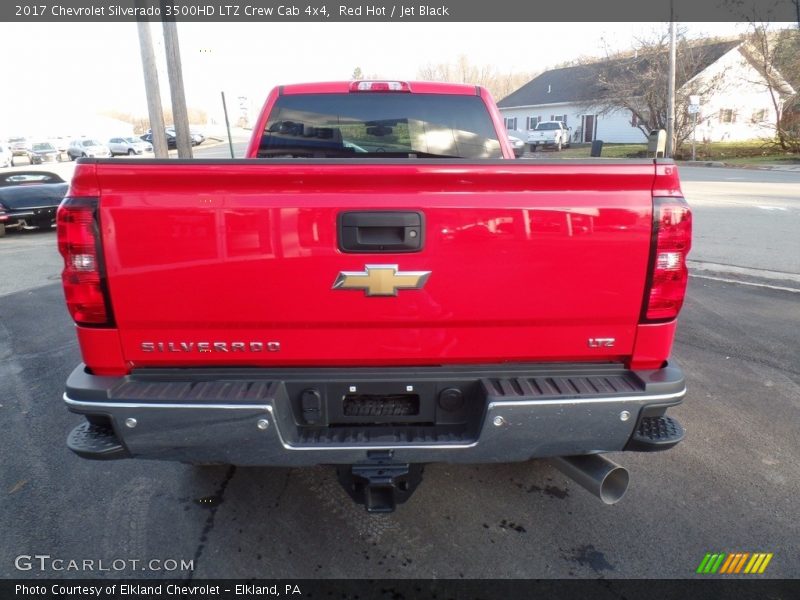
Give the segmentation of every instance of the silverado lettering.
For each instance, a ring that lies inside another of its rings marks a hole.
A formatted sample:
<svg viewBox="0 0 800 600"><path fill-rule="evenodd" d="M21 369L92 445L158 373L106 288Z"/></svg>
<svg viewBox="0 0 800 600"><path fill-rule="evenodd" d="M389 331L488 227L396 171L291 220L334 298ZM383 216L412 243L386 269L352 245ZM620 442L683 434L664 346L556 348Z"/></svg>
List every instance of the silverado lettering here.
<svg viewBox="0 0 800 600"><path fill-rule="evenodd" d="M280 351L280 342L142 342L140 346L143 352L212 352L261 352L265 351L272 352L276 352Z"/></svg>
<svg viewBox="0 0 800 600"><path fill-rule="evenodd" d="M487 90L470 85L396 81L356 81L281 86L269 93L243 160L81 159L57 215L59 250L64 259L63 284L67 306L76 325L83 361L67 379L64 399L69 410L86 417L68 436L68 448L90 460L128 458L297 467L332 463L347 492L371 511L390 511L420 484L424 462L495 463L545 458L608 504L620 500L628 484L628 471L603 456L605 452L665 450L683 439L683 427L666 413L685 397L684 375L670 354L688 277L686 258L691 246L691 212L681 193L677 169L671 160L516 160L500 115ZM197 202L216 194L225 202Z"/></svg>

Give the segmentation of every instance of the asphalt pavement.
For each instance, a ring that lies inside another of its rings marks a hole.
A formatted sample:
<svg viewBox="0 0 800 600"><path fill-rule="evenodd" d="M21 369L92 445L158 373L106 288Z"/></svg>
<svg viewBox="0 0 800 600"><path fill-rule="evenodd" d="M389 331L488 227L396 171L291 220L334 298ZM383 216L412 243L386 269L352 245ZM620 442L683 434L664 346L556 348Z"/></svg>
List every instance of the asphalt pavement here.
<svg viewBox="0 0 800 600"><path fill-rule="evenodd" d="M796 281L800 284L800 172L736 168L683 167L679 169L683 191L693 210L694 221L692 261L708 264L714 270L731 272L727 267L772 271L767 276L778 279L781 273L797 275Z"/></svg>
<svg viewBox="0 0 800 600"><path fill-rule="evenodd" d="M82 418L67 412L60 398L66 377L81 357L57 279L60 266L53 231L13 233L0 240L0 419L5 429L1 440L0 577L177 576L182 578L231 577L275 578L332 577L542 578L555 577L691 577L706 552L774 552L766 577L796 577L800 571L800 544L797 537L797 499L800 495L800 447L796 444L800 386L797 333L800 329L800 296L790 280L779 290L766 278L751 277L743 284L724 281L712 271L697 271L691 279L673 356L685 368L689 389L685 403L671 412L687 427L687 439L669 452L653 454L620 453L610 456L630 469L633 483L618 505L606 506L542 461L501 465L457 466L441 464L427 466L423 482L409 502L390 515L369 515L348 498L328 466L305 469L206 467L143 461L87 462L65 448L65 436ZM760 213L744 198L734 202L701 185L707 173L682 170L686 191L696 209L697 241L692 258L706 264L714 259L760 271L797 273L793 262L781 263L799 237L780 227L797 212L798 193L777 174L760 172L727 190L745 196L755 189L778 190L769 197L788 211L765 211L760 233L741 238ZM68 560L126 560L124 568L108 572L17 570L16 557L37 554ZM193 561L193 570L152 570L140 561L155 560ZM744 221L738 228L716 229L727 236L727 252L716 249L722 242L710 234L714 223Z"/></svg>

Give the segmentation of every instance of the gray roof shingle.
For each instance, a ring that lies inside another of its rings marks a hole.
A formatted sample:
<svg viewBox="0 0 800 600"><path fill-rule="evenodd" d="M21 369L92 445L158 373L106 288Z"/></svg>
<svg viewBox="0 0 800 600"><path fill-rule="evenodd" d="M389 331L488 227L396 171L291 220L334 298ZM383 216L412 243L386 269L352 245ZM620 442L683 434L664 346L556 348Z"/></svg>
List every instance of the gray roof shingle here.
<svg viewBox="0 0 800 600"><path fill-rule="evenodd" d="M599 75L602 71L612 74L616 73L620 76L630 75L638 68L644 68L642 60L631 57L626 57L546 71L496 103L501 108L507 108L569 102L580 102L601 98L605 90L599 79ZM696 45L689 49L696 57L691 72L678 73L678 87L718 60L725 54L740 44L739 40Z"/></svg>

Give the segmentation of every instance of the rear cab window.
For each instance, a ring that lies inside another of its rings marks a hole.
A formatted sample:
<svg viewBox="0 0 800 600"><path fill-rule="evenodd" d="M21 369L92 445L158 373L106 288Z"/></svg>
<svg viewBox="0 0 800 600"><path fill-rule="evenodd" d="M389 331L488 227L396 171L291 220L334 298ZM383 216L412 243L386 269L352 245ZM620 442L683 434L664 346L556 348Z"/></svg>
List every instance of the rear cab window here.
<svg viewBox="0 0 800 600"><path fill-rule="evenodd" d="M500 143L488 110L480 97L456 95L370 92L366 93L293 94L279 97L270 114L259 145L258 157L357 158L442 158L493 159L503 158Z"/></svg>

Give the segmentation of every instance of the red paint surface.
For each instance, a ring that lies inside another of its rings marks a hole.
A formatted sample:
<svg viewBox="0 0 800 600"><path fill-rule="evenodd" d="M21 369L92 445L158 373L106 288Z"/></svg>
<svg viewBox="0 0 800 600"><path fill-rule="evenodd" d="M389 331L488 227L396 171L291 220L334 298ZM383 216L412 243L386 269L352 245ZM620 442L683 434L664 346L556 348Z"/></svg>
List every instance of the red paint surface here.
<svg viewBox="0 0 800 600"><path fill-rule="evenodd" d="M186 163L84 164L77 166L72 195L100 195L100 228L115 325L106 336L83 331L79 337L88 366L122 373L132 366L310 366L423 365L513 362L632 360L636 366L660 364L669 356L675 324L639 325L651 242L653 195L681 195L676 169L671 165L525 161L456 163L409 161L398 164L323 164L300 161L255 160ZM342 210L421 210L425 216L425 243L422 252L403 254L344 254L337 249L336 217ZM339 271L363 271L366 264L398 264L401 271L432 271L423 290L401 290L396 297L368 297L361 291L331 289ZM280 352L195 351L198 343L280 342ZM143 352L142 342L173 344L178 351ZM614 347L590 347L589 338L615 338ZM271 93L255 131L260 132L276 93ZM306 86L287 86L282 93L321 92ZM476 93L473 86L446 86L450 93ZM501 117L484 90L496 126L502 128ZM343 84L321 84L336 93ZM180 343L193 344L191 352L180 351Z"/></svg>

